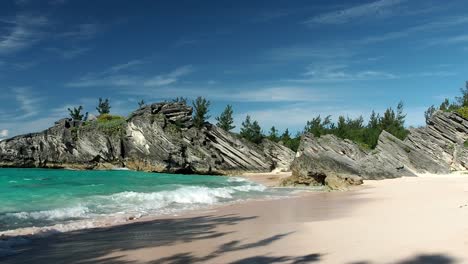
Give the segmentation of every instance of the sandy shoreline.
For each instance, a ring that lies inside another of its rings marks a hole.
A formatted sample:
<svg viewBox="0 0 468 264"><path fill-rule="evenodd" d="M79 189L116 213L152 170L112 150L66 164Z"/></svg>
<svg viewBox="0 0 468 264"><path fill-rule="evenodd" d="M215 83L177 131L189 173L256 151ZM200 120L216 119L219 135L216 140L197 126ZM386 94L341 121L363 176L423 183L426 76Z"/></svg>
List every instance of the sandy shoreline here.
<svg viewBox="0 0 468 264"><path fill-rule="evenodd" d="M269 187L278 187L282 181L282 180L289 177L293 174L290 172L275 172L277 173L271 172L273 173L245 173L237 177L245 178L246 179L263 185Z"/></svg>
<svg viewBox="0 0 468 264"><path fill-rule="evenodd" d="M461 263L468 262L468 176L429 176L379 181L366 181L363 188L347 192L311 193L297 197L278 200L258 201L230 205L188 214L178 217L163 217L149 221L139 221L127 225L66 233L47 238L34 239L32 243L18 248L22 253L2 259L2 263L224 263Z"/></svg>

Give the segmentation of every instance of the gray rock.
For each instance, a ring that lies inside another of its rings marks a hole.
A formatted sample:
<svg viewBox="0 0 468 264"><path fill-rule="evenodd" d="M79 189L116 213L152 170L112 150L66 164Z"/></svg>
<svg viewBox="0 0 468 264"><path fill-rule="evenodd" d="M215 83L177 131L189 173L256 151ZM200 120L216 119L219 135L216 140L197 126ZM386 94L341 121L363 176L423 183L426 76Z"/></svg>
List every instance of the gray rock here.
<svg viewBox="0 0 468 264"><path fill-rule="evenodd" d="M182 103L156 103L139 109L131 114L125 122L117 123L110 127L100 125L98 121L82 123L66 119L60 120L52 127L40 133L19 136L0 142L0 166L7 167L42 167L92 169L108 168L113 165L138 170L157 172L216 174L234 174L240 172L267 172L277 168L281 170L288 170L295 153L279 144L266 140L262 144L256 145L242 139L237 135L230 133L210 124L199 130L192 126L192 108Z"/></svg>
<svg viewBox="0 0 468 264"><path fill-rule="evenodd" d="M358 145L348 140L340 139L332 135L328 135L316 138L311 135L303 135L300 146L292 165L293 178L303 182L307 177L313 179L311 184L325 182L329 175L336 175L341 178L345 175L351 175L360 176L365 179L378 179L393 178L405 176L415 176L421 173L446 174L453 170L468 170L468 149L463 145L468 138L468 120L455 113L450 113L439 111L432 118L427 126L423 128L411 129L408 137L402 141L385 131L381 133L375 150L369 151L360 149ZM333 185L338 185L335 178ZM359 183L359 180L350 182Z"/></svg>

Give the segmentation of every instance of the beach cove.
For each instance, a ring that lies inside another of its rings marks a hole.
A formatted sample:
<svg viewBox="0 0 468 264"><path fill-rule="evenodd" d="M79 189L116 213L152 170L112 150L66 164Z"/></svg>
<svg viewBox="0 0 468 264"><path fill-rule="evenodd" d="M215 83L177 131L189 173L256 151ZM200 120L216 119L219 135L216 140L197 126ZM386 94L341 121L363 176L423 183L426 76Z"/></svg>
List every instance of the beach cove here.
<svg viewBox="0 0 468 264"><path fill-rule="evenodd" d="M178 216L168 216L111 227L69 232L36 239L15 249L20 253L3 259L2 263L224 263L423 263L463 263L468 261L468 201L465 196L468 189L468 178L459 173L455 175L410 177L379 181L365 181L363 187L345 192L331 192L309 193L296 197L273 200L253 201L216 207L209 209L191 212Z"/></svg>

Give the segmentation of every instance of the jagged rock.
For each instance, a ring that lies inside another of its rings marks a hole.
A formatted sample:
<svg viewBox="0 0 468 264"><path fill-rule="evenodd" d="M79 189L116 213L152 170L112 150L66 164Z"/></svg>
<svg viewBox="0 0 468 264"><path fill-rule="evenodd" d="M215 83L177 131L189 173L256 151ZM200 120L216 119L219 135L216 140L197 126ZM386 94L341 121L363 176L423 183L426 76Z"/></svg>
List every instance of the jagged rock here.
<svg viewBox="0 0 468 264"><path fill-rule="evenodd" d="M439 111L433 115L427 127L412 129L409 135L405 142L414 147L444 167L446 171L453 170L466 170L468 167L468 149L463 145L468 139L468 121L458 114Z"/></svg>
<svg viewBox="0 0 468 264"><path fill-rule="evenodd" d="M281 144L279 144L267 139L264 139L261 145L263 148L263 152L274 161L274 166L278 172L283 172L290 171L291 164L295 157L295 152Z"/></svg>
<svg viewBox="0 0 468 264"><path fill-rule="evenodd" d="M330 186L330 175L337 175L340 179L333 179L333 185L340 185L335 182L343 183L343 178L347 180L350 178L342 175L351 175L360 176L365 179L375 179L394 178L404 176L415 176L422 173L445 174L453 170L468 170L468 149L464 146L468 136L468 120L455 113L450 113L438 111L431 119L427 127L411 129L408 137L403 142L384 130L380 135L376 149L371 151L361 150L358 145L348 140L342 140L332 135L328 135L316 138L311 135L303 135L300 146L292 165L293 178L304 182L307 177L311 183L320 183L321 180L317 180L317 175L322 175L320 179ZM352 180L349 184L360 183L359 180Z"/></svg>
<svg viewBox="0 0 468 264"><path fill-rule="evenodd" d="M363 184L363 178L355 175L351 175L337 174L329 173L325 179L324 184L324 185L328 186L331 190L335 190L342 191L347 190L352 186L360 185Z"/></svg>
<svg viewBox="0 0 468 264"><path fill-rule="evenodd" d="M58 168L69 167L83 169L104 169L116 166L145 171L181 173L195 173L210 174L214 173L233 174L239 172L268 172L276 168L283 170L288 169L294 153L283 146L273 142L267 141L260 145L256 145L212 125L207 123L202 129L193 128L191 116L193 112L192 108L183 103L156 103L139 109L132 113L125 122L118 123L112 127L100 127L98 122L78 122L68 119L59 120L54 126L40 133L26 135L13 138L0 142L0 166L9 167L51 167Z"/></svg>
<svg viewBox="0 0 468 264"><path fill-rule="evenodd" d="M292 177L286 180L283 184L288 184L291 180L294 184L297 182L308 185L326 185L330 184L330 187L334 189L341 189L353 183L357 183L362 182L358 179L355 181L348 181L348 179L342 178L336 175L360 175L360 169L357 161L365 157L366 153L360 149L357 145L350 141L340 139L333 135L327 135L317 138L310 134L306 134L302 136L300 145L296 157L291 165ZM308 183L306 179L310 179Z"/></svg>

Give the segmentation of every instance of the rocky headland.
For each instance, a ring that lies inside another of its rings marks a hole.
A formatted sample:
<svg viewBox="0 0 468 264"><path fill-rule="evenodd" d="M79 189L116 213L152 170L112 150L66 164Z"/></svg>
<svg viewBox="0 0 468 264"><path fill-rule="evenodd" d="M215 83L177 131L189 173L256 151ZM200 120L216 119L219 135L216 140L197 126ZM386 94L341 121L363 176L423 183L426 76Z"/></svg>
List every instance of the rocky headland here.
<svg viewBox="0 0 468 264"><path fill-rule="evenodd" d="M154 172L210 174L234 174L240 172L269 172L273 170L288 170L295 153L286 147L266 139L258 145L241 138L237 135L223 130L211 124L207 123L200 129L193 126L192 117L193 108L183 103L171 103L163 102L143 107L134 112L126 119L111 120L101 123L96 120L91 120L86 122L63 119L56 122L54 126L42 132L14 137L0 142L0 167L22 167L88 169L109 169L115 167L123 167L134 170Z"/></svg>
<svg viewBox="0 0 468 264"><path fill-rule="evenodd" d="M384 131L380 135L376 149L369 150L363 148L354 142L331 135L316 137L310 134L303 134L297 154L282 144L265 139L258 145L241 138L238 134L225 131L209 123L205 123L201 129L193 126L192 107L180 102L164 102L145 106L130 114L128 118L101 123L97 120L79 121L64 119L57 121L54 126L42 132L18 136L0 142L0 167L21 167L88 169L108 169L118 167L151 172L211 174L238 174L248 172L292 171L292 176L283 180L282 185L327 185L333 189L345 189L349 186L362 184L363 179L384 179L428 173L437 174L446 174L456 170L466 170L468 166L468 149L465 145L468 138L468 121L458 114L440 111L434 114L426 127L410 129L409 136L403 141Z"/></svg>
<svg viewBox="0 0 468 264"><path fill-rule="evenodd" d="M351 185L361 184L363 179L374 180L407 176L416 176L420 174L447 174L453 171L468 169L468 148L467 144L468 136L468 121L457 113L438 111L432 117L426 127L410 129L408 137L403 141L384 131L380 134L377 146L374 150L364 149L350 140L344 140L332 135L326 135L318 138L308 134L303 135L296 157L291 166L292 176L284 181L284 185L308 185L325 184L338 189Z"/></svg>

